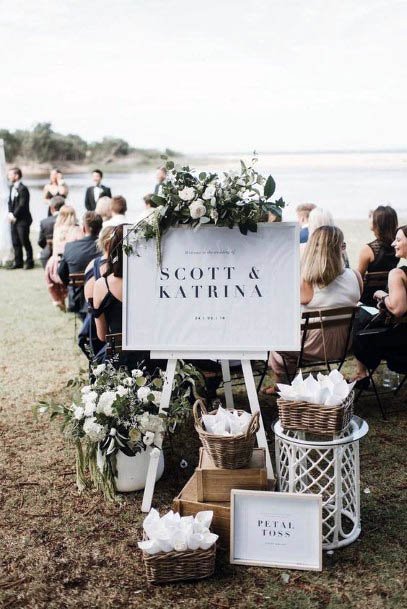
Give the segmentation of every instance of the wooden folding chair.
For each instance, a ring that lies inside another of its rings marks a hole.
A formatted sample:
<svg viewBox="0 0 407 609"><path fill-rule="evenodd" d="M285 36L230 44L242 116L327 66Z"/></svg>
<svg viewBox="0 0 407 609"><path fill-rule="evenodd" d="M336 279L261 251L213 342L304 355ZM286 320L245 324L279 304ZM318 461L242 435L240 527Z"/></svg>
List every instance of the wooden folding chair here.
<svg viewBox="0 0 407 609"><path fill-rule="evenodd" d="M84 272L79 272L81 273L70 273L69 276L69 280L68 287L75 288L82 288L83 290L85 283L85 276ZM74 341L76 341L77 329L77 316L75 313L74 318Z"/></svg>
<svg viewBox="0 0 407 609"><path fill-rule="evenodd" d="M326 371L330 373L332 366L336 366L340 371L349 352L352 329L355 316L358 306L345 307L329 308L303 312L301 323L301 348L297 358L296 366L294 372L289 371L287 362L283 354L282 355L285 371L288 381L291 382L296 375L299 369L306 370L310 372ZM343 351L338 358L329 358L325 350L324 335L325 330L329 328L341 328L346 327L346 338ZM321 330L321 341L323 341L325 356L323 360L312 360L304 353L308 332L312 330Z"/></svg>
<svg viewBox="0 0 407 609"><path fill-rule="evenodd" d="M111 360L117 355L118 357L122 351L122 333L117 333L113 334L106 334L106 359Z"/></svg>

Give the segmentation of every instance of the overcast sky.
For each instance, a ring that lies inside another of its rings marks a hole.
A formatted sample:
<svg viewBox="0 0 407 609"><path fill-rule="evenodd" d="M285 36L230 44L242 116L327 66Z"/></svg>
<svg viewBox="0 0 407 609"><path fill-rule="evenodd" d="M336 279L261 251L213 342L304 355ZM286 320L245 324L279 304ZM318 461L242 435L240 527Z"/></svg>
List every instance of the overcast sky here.
<svg viewBox="0 0 407 609"><path fill-rule="evenodd" d="M78 133L89 140L108 135L119 135L139 147L169 147L184 151L260 151L407 147L407 0L205 0L63 0L0 0L0 42L1 60L0 127L12 129L32 126L37 121L52 121L55 130Z"/></svg>

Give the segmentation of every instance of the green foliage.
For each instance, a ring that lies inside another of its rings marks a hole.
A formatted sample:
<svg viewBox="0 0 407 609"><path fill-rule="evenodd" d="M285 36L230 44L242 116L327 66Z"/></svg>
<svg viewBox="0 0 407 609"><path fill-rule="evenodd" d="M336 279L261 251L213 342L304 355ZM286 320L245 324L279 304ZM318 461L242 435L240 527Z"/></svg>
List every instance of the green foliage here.
<svg viewBox="0 0 407 609"><path fill-rule="evenodd" d="M38 163L81 162L86 159L92 162L107 163L117 159L125 157L136 150L130 146L128 142L120 138L106 137L101 141L89 143L78 135L74 134L63 135L54 131L50 122L37 123L32 130L17 130L13 133L5 129L0 129L0 136L4 141L5 145L6 161L12 162L22 157ZM155 159L158 153L154 152Z"/></svg>

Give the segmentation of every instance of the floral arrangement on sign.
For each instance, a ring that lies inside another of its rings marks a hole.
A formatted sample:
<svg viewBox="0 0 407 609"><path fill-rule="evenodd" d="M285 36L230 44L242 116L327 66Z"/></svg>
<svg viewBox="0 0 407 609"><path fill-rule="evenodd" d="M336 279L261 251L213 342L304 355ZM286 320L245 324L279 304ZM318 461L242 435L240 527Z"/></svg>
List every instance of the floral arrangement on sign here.
<svg viewBox="0 0 407 609"><path fill-rule="evenodd" d="M49 414L52 419L58 416L63 416L62 428L66 437L74 442L76 446L77 487L82 491L87 485L85 473L88 472L95 488L103 491L106 498L110 500L117 498L115 485L116 467L116 453L121 450L126 456L133 456L150 446L161 448L165 433L174 431L176 426L183 423L191 412L190 398L197 395L196 388L202 383L202 377L193 365L178 362L172 392L171 402L166 414L159 412L160 402L165 373L158 369L152 375L145 369L135 369L130 373L124 368L117 370L109 363L96 366L92 371L93 383L84 385L81 377L68 383L73 389L73 403L68 406L39 402L34 408L35 414Z"/></svg>
<svg viewBox="0 0 407 609"><path fill-rule="evenodd" d="M271 174L266 178L259 174L254 167L258 157L254 157L250 166L241 161L240 172L232 171L223 173L222 177L215 173L200 172L199 174L188 166L178 167L163 154L162 158L166 161L167 179L162 185L159 194L152 197L157 206L148 217L143 219L130 229L125 246L126 253L137 253L137 242L141 239L149 240L156 237L158 261L161 262L161 237L168 228L183 225L190 225L195 229L208 224L232 228L238 226L242 234L246 235L249 231L256 232L258 223L266 220L269 212L281 218L285 203L283 199L271 200L276 188L275 182Z"/></svg>

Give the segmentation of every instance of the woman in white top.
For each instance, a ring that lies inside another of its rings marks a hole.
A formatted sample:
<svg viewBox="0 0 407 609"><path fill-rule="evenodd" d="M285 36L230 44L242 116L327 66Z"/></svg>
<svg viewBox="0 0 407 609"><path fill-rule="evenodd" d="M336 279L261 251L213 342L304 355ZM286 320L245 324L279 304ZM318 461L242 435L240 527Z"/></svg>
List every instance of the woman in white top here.
<svg viewBox="0 0 407 609"><path fill-rule="evenodd" d="M306 311L338 307L355 306L359 301L363 285L359 272L344 267L342 254L343 242L343 233L339 228L332 226L322 226L314 231L310 238L302 261L300 290L302 310ZM317 361L325 359L325 351L327 358L335 358L340 356L343 352L347 338L347 329L345 325L335 328L326 328L322 338L322 331L318 329L308 331L304 349L304 359L308 361ZM298 352L272 352L270 358L270 364L275 374L277 383L282 381L285 374L283 355L290 375L295 373ZM264 391L269 394L275 393L275 388L271 387Z"/></svg>

